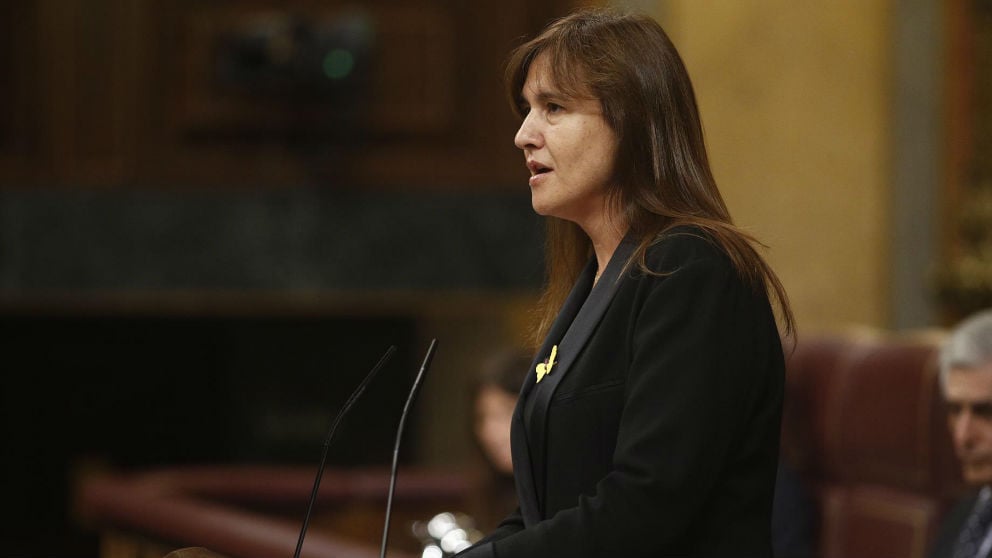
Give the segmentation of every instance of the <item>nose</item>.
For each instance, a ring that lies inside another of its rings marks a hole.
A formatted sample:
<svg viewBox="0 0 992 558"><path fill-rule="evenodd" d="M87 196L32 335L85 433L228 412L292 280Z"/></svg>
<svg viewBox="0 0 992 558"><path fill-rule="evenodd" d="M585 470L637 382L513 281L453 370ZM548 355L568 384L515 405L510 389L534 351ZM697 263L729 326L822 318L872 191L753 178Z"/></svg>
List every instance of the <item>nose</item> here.
<svg viewBox="0 0 992 558"><path fill-rule="evenodd" d="M536 120L535 111L530 111L525 117L515 136L514 141L515 145L522 150L539 149L543 143L543 135Z"/></svg>

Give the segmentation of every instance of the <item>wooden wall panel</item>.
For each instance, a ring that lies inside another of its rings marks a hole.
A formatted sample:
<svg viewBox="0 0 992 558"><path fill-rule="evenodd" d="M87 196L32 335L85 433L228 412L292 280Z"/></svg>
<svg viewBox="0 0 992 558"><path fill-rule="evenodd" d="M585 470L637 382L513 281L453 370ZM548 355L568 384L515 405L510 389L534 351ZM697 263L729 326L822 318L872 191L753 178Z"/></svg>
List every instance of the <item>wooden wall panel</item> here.
<svg viewBox="0 0 992 558"><path fill-rule="evenodd" d="M41 148L40 130L41 114L39 92L39 62L36 37L38 28L35 10L30 4L19 2L2 2L0 6L0 84L0 141L0 174L12 182L22 183L31 180L32 170L40 166Z"/></svg>
<svg viewBox="0 0 992 558"><path fill-rule="evenodd" d="M118 183L125 178L133 134L130 129L134 113L134 57L142 46L134 33L135 4L126 0L95 0L87 2L65 2L57 0L46 0L36 3L38 27L34 39L37 43L40 73L38 95L42 103L43 168L36 173L37 181L44 184L84 185L102 187Z"/></svg>
<svg viewBox="0 0 992 558"><path fill-rule="evenodd" d="M303 21L318 28L333 24L336 17L349 15L345 9L330 7L303 15L289 10L246 10L238 5L220 5L210 4L183 14L188 40L183 84L174 120L181 130L202 135L230 136L231 132L246 131L264 136L267 132L276 140L282 135L303 134L318 138L335 138L336 113L341 111L330 99L322 101L318 93L315 98L254 94L250 91L219 87L216 82L215 52L223 37L266 25L272 27L291 20L294 15L302 16ZM362 16L369 21L380 48L374 52L370 93L363 101L368 108L361 121L364 135L429 135L444 131L450 122L449 109L455 86L453 18L438 6L418 8L407 6L390 6L362 11Z"/></svg>
<svg viewBox="0 0 992 558"><path fill-rule="evenodd" d="M551 18L568 11L571 1L557 0L537 6L524 0L457 2L450 0L291 1L95 0L86 1L40 0L34 4L4 3L0 8L0 78L15 85L0 92L0 186L36 185L78 187L242 188L311 185L332 188L497 188L523 184L525 172L511 140L516 124L501 94L502 61L519 38L536 32ZM224 79L218 63L226 38L255 26L293 19L318 27L356 10L362 12L375 32L367 86L351 108L341 106L348 98L287 92L265 93Z"/></svg>
<svg viewBox="0 0 992 558"><path fill-rule="evenodd" d="M945 64L946 71L944 96L945 102L945 155L944 182L942 190L940 241L944 255L953 257L959 255L956 243L956 214L962 198L962 191L970 179L969 170L974 163L975 73L975 11L972 0L948 0L943 6L943 15L946 22L944 31L946 39Z"/></svg>
<svg viewBox="0 0 992 558"><path fill-rule="evenodd" d="M946 20L946 63L944 149L945 170L944 174L941 237L942 259L936 279L938 299L942 304L943 322L952 324L973 313L992 306L992 76L992 4L977 0L953 0L943 7Z"/></svg>
<svg viewBox="0 0 992 558"><path fill-rule="evenodd" d="M183 67L170 69L185 89L174 94L173 117L162 123L161 137L172 139L153 154L163 158L150 162L160 177L173 182L234 180L242 183L303 182L331 188L368 187L460 188L498 185L522 181L522 168L511 140L515 124L499 92L501 63L515 38L534 31L556 12L536 11L522 2L424 2L366 2L362 8L375 27L375 66L357 129L341 130L332 106L297 99L243 96L219 90L211 81L210 55L223 33L255 17L280 18L295 15L318 24L352 8L346 4L327 2L316 8L304 3L215 3L206 8L187 8L172 21L183 55L170 60L186 60Z"/></svg>

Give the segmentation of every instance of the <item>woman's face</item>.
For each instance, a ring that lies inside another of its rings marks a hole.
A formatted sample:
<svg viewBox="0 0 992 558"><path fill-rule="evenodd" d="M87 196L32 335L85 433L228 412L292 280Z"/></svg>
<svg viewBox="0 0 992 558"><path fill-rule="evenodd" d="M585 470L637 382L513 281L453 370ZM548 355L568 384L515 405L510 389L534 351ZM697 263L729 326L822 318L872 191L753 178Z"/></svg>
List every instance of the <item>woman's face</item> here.
<svg viewBox="0 0 992 558"><path fill-rule="evenodd" d="M598 226L606 213L606 197L607 187L613 178L618 140L604 118L599 100L588 98L570 98L561 93L552 81L548 66L547 54L540 54L531 64L522 92L522 111L525 116L515 138L515 145L523 150L531 177L529 181L533 208L538 214L557 217L575 222L589 232L589 227Z"/></svg>
<svg viewBox="0 0 992 558"><path fill-rule="evenodd" d="M511 474L513 470L510 445L510 433L512 416L517 398L515 394L510 394L495 386L483 386L477 396L475 408L475 434L484 452L486 457L497 470L505 474Z"/></svg>

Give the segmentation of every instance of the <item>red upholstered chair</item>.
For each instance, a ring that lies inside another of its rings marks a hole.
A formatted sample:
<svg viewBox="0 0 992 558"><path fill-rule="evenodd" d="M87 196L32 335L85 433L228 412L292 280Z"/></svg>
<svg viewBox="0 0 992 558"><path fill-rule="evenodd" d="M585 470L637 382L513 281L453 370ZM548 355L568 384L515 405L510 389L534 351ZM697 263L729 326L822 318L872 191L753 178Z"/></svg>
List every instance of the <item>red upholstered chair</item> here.
<svg viewBox="0 0 992 558"><path fill-rule="evenodd" d="M783 452L808 482L817 503L819 518L819 558L924 558L944 511L963 488L947 430L942 400L937 381L936 344L932 341L860 336L855 338L833 337L813 337L802 339L788 359L787 398L783 429Z"/></svg>

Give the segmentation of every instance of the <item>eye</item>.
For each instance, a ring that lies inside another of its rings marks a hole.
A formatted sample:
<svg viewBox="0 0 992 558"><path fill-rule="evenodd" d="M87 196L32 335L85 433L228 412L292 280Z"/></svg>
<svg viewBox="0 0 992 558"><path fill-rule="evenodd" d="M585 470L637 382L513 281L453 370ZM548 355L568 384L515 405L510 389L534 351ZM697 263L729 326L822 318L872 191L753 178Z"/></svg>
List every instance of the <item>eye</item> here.
<svg viewBox="0 0 992 558"><path fill-rule="evenodd" d="M565 109L557 103L549 102L546 109L549 114L555 114Z"/></svg>
<svg viewBox="0 0 992 558"><path fill-rule="evenodd" d="M982 403L977 403L972 406L972 411L976 417L986 420L992 419L992 403L988 402L980 402Z"/></svg>

